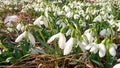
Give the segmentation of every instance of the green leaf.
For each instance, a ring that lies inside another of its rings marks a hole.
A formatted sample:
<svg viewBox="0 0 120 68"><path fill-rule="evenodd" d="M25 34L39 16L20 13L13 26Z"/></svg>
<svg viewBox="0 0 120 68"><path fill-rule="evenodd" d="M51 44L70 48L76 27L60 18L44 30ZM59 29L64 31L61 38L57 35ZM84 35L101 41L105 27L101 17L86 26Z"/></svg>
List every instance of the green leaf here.
<svg viewBox="0 0 120 68"><path fill-rule="evenodd" d="M104 68L103 64L100 62L96 60L92 59L90 60L95 63L100 66L102 67L100 68Z"/></svg>
<svg viewBox="0 0 120 68"><path fill-rule="evenodd" d="M7 49L0 41L0 47L4 49L6 51L8 51L8 47Z"/></svg>

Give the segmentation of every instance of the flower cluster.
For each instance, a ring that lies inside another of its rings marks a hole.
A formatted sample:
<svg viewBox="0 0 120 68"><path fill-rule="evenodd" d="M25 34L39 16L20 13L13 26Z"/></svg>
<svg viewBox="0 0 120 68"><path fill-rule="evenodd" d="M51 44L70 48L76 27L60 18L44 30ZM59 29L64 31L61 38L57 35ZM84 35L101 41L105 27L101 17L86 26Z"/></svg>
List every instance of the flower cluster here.
<svg viewBox="0 0 120 68"><path fill-rule="evenodd" d="M47 42L48 43L50 43L57 38L59 38L58 43L59 47L64 50L64 53L62 54L66 55L69 54L72 50L73 45L79 45L81 49L81 51L89 51L95 54L97 54L98 53L100 57L102 57L106 56L106 54L108 51L111 56L115 56L116 54L116 52L117 46L113 40L118 31L120 31L120 20L116 16L114 13L113 8L110 1L102 0L101 1L97 0L87 0L86 2L78 1L65 1L65 2L61 0L57 1L48 1L36 0L36 1L32 3L32 1L21 0L17 2L15 0L13 4L18 4L23 3L22 9L21 12L28 12L29 14L29 10L34 11L31 13L38 14L39 17L37 19L36 17L34 18L35 20L32 24L39 27L40 28L34 31L44 30L43 29L43 27L46 31L50 32L48 31L54 32L52 38L51 36ZM32 45L36 44L35 43L35 39L33 35L31 33L29 29L25 30L26 28L24 27L28 25L29 24L25 25L24 25L20 23L15 27L20 31L20 29L23 33L20 35L18 37L15 41L15 42L19 42L26 36L28 37ZM8 1L6 0L1 2L6 5L10 5L12 1ZM63 28L65 28L63 32L61 32L59 31ZM14 15L13 17L9 17L12 18L16 18ZM9 18L5 19L5 24L7 19L8 21L8 19ZM71 32L74 31L74 34ZM69 40L67 39L65 38L69 38ZM101 36L102 38L102 39L100 38ZM11 21L14 19L10 20ZM74 35L74 38L73 36Z"/></svg>
<svg viewBox="0 0 120 68"><path fill-rule="evenodd" d="M81 50L85 52L86 50L91 52L95 54L98 53L100 57L104 57L108 51L111 56L115 56L116 54L117 45L113 41L116 34L116 31L119 31L120 27L119 24L120 24L119 20L116 20L115 17L114 12L113 14L111 2L106 1L102 1L100 2L97 0L93 2L86 2L86 3L79 1L71 1L66 4L63 4L63 1L55 1L45 2L43 1L31 3L26 4L26 5L25 7L24 5L22 10L26 11L32 10L37 13L38 11L41 15L32 23L35 25L39 26L39 28L43 28L42 25L44 25L46 29L50 29L49 28L52 30L59 28L57 31L57 34L56 34L49 38L50 39L46 42L49 43L51 43L54 39L59 38L58 43L59 47L64 50L64 53L62 54L66 55L69 54L72 50L73 44L78 45L80 46ZM63 27L67 30L63 32L59 32ZM75 30L74 34L75 36L73 37L69 35L71 35L73 30ZM70 37L71 38L67 41L66 37ZM100 37L104 38L101 41ZM28 38L30 34L32 36L30 33L28 36ZM117 30L114 29L117 28ZM62 4L62 5L58 5L61 4ZM18 27L17 28L18 30Z"/></svg>

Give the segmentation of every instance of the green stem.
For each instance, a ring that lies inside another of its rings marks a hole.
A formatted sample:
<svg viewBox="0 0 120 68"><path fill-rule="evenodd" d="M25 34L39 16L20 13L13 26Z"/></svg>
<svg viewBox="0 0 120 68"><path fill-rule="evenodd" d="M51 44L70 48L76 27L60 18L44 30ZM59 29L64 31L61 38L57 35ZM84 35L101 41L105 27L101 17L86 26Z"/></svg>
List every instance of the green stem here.
<svg viewBox="0 0 120 68"><path fill-rule="evenodd" d="M46 42L45 39L44 35L42 34L41 30L38 30L38 31L44 42Z"/></svg>

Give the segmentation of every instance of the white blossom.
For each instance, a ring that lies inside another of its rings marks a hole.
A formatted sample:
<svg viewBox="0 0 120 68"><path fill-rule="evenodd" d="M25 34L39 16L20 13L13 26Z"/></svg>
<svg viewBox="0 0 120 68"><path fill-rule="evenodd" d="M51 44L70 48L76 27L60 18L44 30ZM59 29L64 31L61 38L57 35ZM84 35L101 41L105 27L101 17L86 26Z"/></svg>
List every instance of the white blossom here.
<svg viewBox="0 0 120 68"><path fill-rule="evenodd" d="M120 31L120 21L117 21L119 22L115 25L118 27L117 31Z"/></svg>
<svg viewBox="0 0 120 68"><path fill-rule="evenodd" d="M60 33L59 37L58 44L61 49L64 49L66 41L66 39L64 35L65 34Z"/></svg>
<svg viewBox="0 0 120 68"><path fill-rule="evenodd" d="M115 65L114 64L113 68L120 68L120 63L119 63Z"/></svg>
<svg viewBox="0 0 120 68"><path fill-rule="evenodd" d="M92 48L95 44L96 43L92 43L88 44L85 48L86 50L90 50L90 48Z"/></svg>
<svg viewBox="0 0 120 68"><path fill-rule="evenodd" d="M113 29L107 28L108 29L104 29L100 31L100 35L102 36L106 36L115 35L115 31Z"/></svg>
<svg viewBox="0 0 120 68"><path fill-rule="evenodd" d="M65 34L59 33L54 35L48 39L47 43L50 43L57 38L59 38L58 42L58 46L62 49L64 49L66 41L66 39L64 35Z"/></svg>
<svg viewBox="0 0 120 68"><path fill-rule="evenodd" d="M95 55L97 53L99 49L99 45L93 42L93 43L88 44L85 48L86 50L90 50L91 53L92 51Z"/></svg>
<svg viewBox="0 0 120 68"><path fill-rule="evenodd" d="M109 51L110 55L115 56L116 56L116 52L117 46L115 43L112 43L110 46Z"/></svg>
<svg viewBox="0 0 120 68"><path fill-rule="evenodd" d="M65 11L66 12L70 11L70 8L69 7L65 5L64 7L63 5L63 8Z"/></svg>
<svg viewBox="0 0 120 68"><path fill-rule="evenodd" d="M6 26L11 26L12 23L17 21L19 19L18 16L14 15L10 16L7 16L4 20L4 24L5 22Z"/></svg>
<svg viewBox="0 0 120 68"><path fill-rule="evenodd" d="M33 23L33 24L38 26L41 27L41 25L45 25L45 27L48 27L48 23L46 18L45 20L45 17L41 16L40 17L36 19Z"/></svg>
<svg viewBox="0 0 120 68"><path fill-rule="evenodd" d="M50 43L57 38L59 38L59 34L59 33L52 36L48 39L47 43Z"/></svg>
<svg viewBox="0 0 120 68"><path fill-rule="evenodd" d="M29 32L28 33L28 37L30 41L31 44L34 45L35 45L35 39L33 35Z"/></svg>
<svg viewBox="0 0 120 68"><path fill-rule="evenodd" d="M26 31L24 32L16 38L15 42L19 42L26 36L27 32Z"/></svg>
<svg viewBox="0 0 120 68"><path fill-rule="evenodd" d="M19 23L16 27L16 29L20 31L22 27L23 26Z"/></svg>
<svg viewBox="0 0 120 68"><path fill-rule="evenodd" d="M35 45L35 39L33 35L29 32L28 31L24 31L23 33L16 38L15 42L20 42L26 35L30 41L31 44L34 45Z"/></svg>
<svg viewBox="0 0 120 68"><path fill-rule="evenodd" d="M10 33L8 32L13 32L15 30L12 28L8 27L7 29L8 31L6 32Z"/></svg>
<svg viewBox="0 0 120 68"><path fill-rule="evenodd" d="M71 51L74 43L74 39L76 38L71 38L66 42L64 50L64 55L68 55Z"/></svg>
<svg viewBox="0 0 120 68"><path fill-rule="evenodd" d="M69 36L70 35L72 30L70 29L68 29L67 33L66 31L66 36Z"/></svg>
<svg viewBox="0 0 120 68"><path fill-rule="evenodd" d="M77 44L78 46L79 44L79 46L84 53L86 51L85 47L87 46L87 42L84 40L81 41L83 42L78 41Z"/></svg>
<svg viewBox="0 0 120 68"><path fill-rule="evenodd" d="M71 12L67 12L66 16L69 18L71 18L73 15L73 13Z"/></svg>
<svg viewBox="0 0 120 68"><path fill-rule="evenodd" d="M99 14L98 16L94 18L93 22L101 22L102 20L102 18Z"/></svg>
<svg viewBox="0 0 120 68"><path fill-rule="evenodd" d="M74 17L74 19L79 19L80 15L79 14L75 14Z"/></svg>
<svg viewBox="0 0 120 68"><path fill-rule="evenodd" d="M99 49L97 48L99 48L98 44L94 43L94 46L91 47L90 52L93 52L95 55L97 53Z"/></svg>
<svg viewBox="0 0 120 68"><path fill-rule="evenodd" d="M94 40L93 33L89 31L89 29L85 31L83 35L85 35L86 36L89 43L93 42Z"/></svg>
<svg viewBox="0 0 120 68"><path fill-rule="evenodd" d="M100 35L102 36L106 36L104 35L108 32L106 31L108 30L104 29L100 31Z"/></svg>
<svg viewBox="0 0 120 68"><path fill-rule="evenodd" d="M106 49L104 44L100 43L102 44L99 44L99 55L100 57L104 57L106 53Z"/></svg>

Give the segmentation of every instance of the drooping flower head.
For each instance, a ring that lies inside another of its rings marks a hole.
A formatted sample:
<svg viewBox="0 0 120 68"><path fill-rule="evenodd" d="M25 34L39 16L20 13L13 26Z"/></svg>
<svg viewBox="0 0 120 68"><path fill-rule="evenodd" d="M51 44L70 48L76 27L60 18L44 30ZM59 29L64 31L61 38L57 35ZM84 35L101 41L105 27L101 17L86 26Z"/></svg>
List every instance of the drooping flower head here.
<svg viewBox="0 0 120 68"><path fill-rule="evenodd" d="M40 17L36 19L33 23L33 24L38 26L41 27L41 25L45 25L43 26L48 27L47 17L46 19L44 16L40 16Z"/></svg>
<svg viewBox="0 0 120 68"><path fill-rule="evenodd" d="M114 43L110 44L109 52L111 54L109 55L116 56L116 52L117 46L115 43Z"/></svg>
<svg viewBox="0 0 120 68"><path fill-rule="evenodd" d="M31 44L34 45L35 45L35 39L33 35L29 32L27 31L25 31L17 37L15 41L16 42L18 42L23 41L21 40L27 36L30 41Z"/></svg>
<svg viewBox="0 0 120 68"><path fill-rule="evenodd" d="M64 55L68 55L71 51L74 43L75 38L71 38L66 42L64 50Z"/></svg>
<svg viewBox="0 0 120 68"><path fill-rule="evenodd" d="M49 38L50 39L46 42L49 43L50 43L57 38L59 38L58 42L58 46L62 49L64 49L66 41L66 39L63 33L58 33L56 34Z"/></svg>

